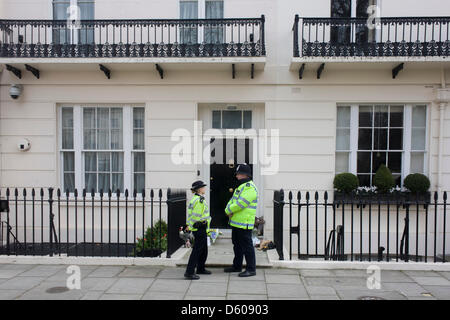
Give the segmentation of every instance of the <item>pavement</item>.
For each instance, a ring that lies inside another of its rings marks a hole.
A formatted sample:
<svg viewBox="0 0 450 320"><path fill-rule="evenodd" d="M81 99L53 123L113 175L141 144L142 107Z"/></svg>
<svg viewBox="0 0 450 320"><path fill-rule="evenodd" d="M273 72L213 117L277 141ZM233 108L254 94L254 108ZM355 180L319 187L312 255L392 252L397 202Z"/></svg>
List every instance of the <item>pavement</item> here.
<svg viewBox="0 0 450 320"><path fill-rule="evenodd" d="M183 275L189 254L185 254L177 266L135 265L79 265L80 289L69 289L66 283L73 284L75 275L71 273L68 265L56 265L5 263L0 263L0 300L118 300L209 300L213 299L226 300L354 300L361 299L412 300L450 300L450 271L416 271L380 270L380 289L368 289L368 272L364 269L357 270L341 269L308 269L276 268L270 263L266 252L256 250L257 276L242 279L235 273L223 273L223 266L230 266L233 258L230 236L226 234L209 248L207 268L212 271L212 275L201 275L199 280L186 280Z"/></svg>
<svg viewBox="0 0 450 320"><path fill-rule="evenodd" d="M303 270L270 268L258 269L255 277L241 278L235 273L224 273L222 268L210 268L212 275L202 275L200 280L185 280L183 276L185 267L130 266L80 266L80 289L67 289L67 280L70 275L66 273L68 265L38 265L0 264L0 299L5 300L67 300L128 300L208 300L212 299L227 300L342 300L371 299L404 300L425 300L450 299L450 272L422 271L381 271L381 289L367 289L367 273L363 270Z"/></svg>

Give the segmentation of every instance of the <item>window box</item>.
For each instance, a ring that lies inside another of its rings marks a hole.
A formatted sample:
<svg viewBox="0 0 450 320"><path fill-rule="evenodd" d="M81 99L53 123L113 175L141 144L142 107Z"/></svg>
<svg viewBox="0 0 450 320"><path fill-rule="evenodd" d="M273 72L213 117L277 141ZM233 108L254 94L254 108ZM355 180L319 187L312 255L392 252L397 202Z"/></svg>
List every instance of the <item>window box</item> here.
<svg viewBox="0 0 450 320"><path fill-rule="evenodd" d="M391 193L383 194L379 194L375 192L371 191L355 191L351 193L347 193L335 191L334 194L334 204L352 204L359 204L360 202L364 204L389 204L395 204L397 203L402 204L406 203L419 204L429 204L431 201L431 192L426 192L414 194L410 192L404 191L395 191Z"/></svg>

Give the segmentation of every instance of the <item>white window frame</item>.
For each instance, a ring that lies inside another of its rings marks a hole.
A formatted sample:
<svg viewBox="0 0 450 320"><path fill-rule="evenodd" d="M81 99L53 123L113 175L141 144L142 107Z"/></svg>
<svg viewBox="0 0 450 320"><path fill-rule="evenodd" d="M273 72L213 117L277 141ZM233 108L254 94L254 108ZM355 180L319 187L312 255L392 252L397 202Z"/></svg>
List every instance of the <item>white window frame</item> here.
<svg viewBox="0 0 450 320"><path fill-rule="evenodd" d="M134 190L134 167L132 153L137 152L145 152L145 141L143 151L133 149L133 108L137 107L144 108L144 120L145 118L145 105L137 104L62 104L57 107L58 115L58 136L59 182L61 191L65 194L64 185L63 151L74 151L75 183L75 187L78 191L78 195L80 196L85 185L84 152L98 152L103 150L85 150L83 144L83 108L122 108L123 112L123 148L119 150L107 150L111 152L123 152L124 156L124 189L121 193L121 197L127 189L131 198ZM62 108L69 107L73 108L73 120L74 124L73 129L73 150L62 149ZM96 192L95 197L100 199L100 193ZM137 190L137 197L141 197L140 190ZM112 197L115 197L116 192L112 189ZM104 191L103 196L107 195L108 190ZM144 142L145 140L145 124L144 126ZM86 190L87 194L91 194L89 190ZM69 196L74 196L72 191ZM147 182L145 182L145 190Z"/></svg>
<svg viewBox="0 0 450 320"><path fill-rule="evenodd" d="M352 103L348 104L342 103L338 104L337 107L350 107L350 139L349 162L348 167L350 173L357 175L357 159L358 145L359 123L359 105L379 105L383 104L390 105L404 105L403 124L403 144L402 161L401 180L403 184L405 177L410 174L411 152L420 150L411 150L412 118L412 112L413 106L418 106L422 105L426 107L425 132L425 150L423 150L424 156L424 167L423 174L429 176L429 162L428 158L429 152L429 131L430 126L429 124L430 108L428 103L397 103L364 102L356 104ZM335 154L338 152L344 152L335 150Z"/></svg>

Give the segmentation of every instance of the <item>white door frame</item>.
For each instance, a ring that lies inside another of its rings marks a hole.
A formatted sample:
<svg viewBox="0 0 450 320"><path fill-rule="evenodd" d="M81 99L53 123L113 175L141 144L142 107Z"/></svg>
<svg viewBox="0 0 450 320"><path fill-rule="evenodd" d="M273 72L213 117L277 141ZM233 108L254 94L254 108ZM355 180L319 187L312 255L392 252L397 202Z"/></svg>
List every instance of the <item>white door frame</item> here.
<svg viewBox="0 0 450 320"><path fill-rule="evenodd" d="M264 129L264 104L242 103L219 103L203 104L198 107L198 111L199 121L202 121L202 130L201 134L202 144L202 151L209 144L209 140L203 141L205 131L212 128L212 110L227 110L227 105L233 105L237 106L236 110L252 110L252 129L257 130L257 137L259 137L259 129ZM258 160L259 156L254 160L253 167L253 180L258 189L258 193L259 197L258 202L258 207L256 216L264 216L264 184L263 175L261 175L261 168ZM206 163L203 162L198 169L200 173L199 179L203 179L209 186L211 180L210 171L210 164ZM207 188L206 195L207 202L210 203L210 195L209 188ZM250 152L254 151L258 144L253 143L253 148ZM238 134L232 137L242 138ZM225 135L225 129L220 131Z"/></svg>

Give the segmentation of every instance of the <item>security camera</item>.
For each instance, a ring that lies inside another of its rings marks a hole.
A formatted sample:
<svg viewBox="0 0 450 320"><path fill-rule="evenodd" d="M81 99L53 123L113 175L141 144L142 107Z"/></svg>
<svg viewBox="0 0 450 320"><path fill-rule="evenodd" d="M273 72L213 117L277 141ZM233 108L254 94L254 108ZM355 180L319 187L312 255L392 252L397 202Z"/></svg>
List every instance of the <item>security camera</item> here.
<svg viewBox="0 0 450 320"><path fill-rule="evenodd" d="M29 140L27 139L20 139L20 141L18 143L18 149L21 151L27 151L31 148L31 144Z"/></svg>
<svg viewBox="0 0 450 320"><path fill-rule="evenodd" d="M9 92L11 98L15 100L19 98L22 92L22 87L23 86L14 84L15 85L11 85Z"/></svg>

